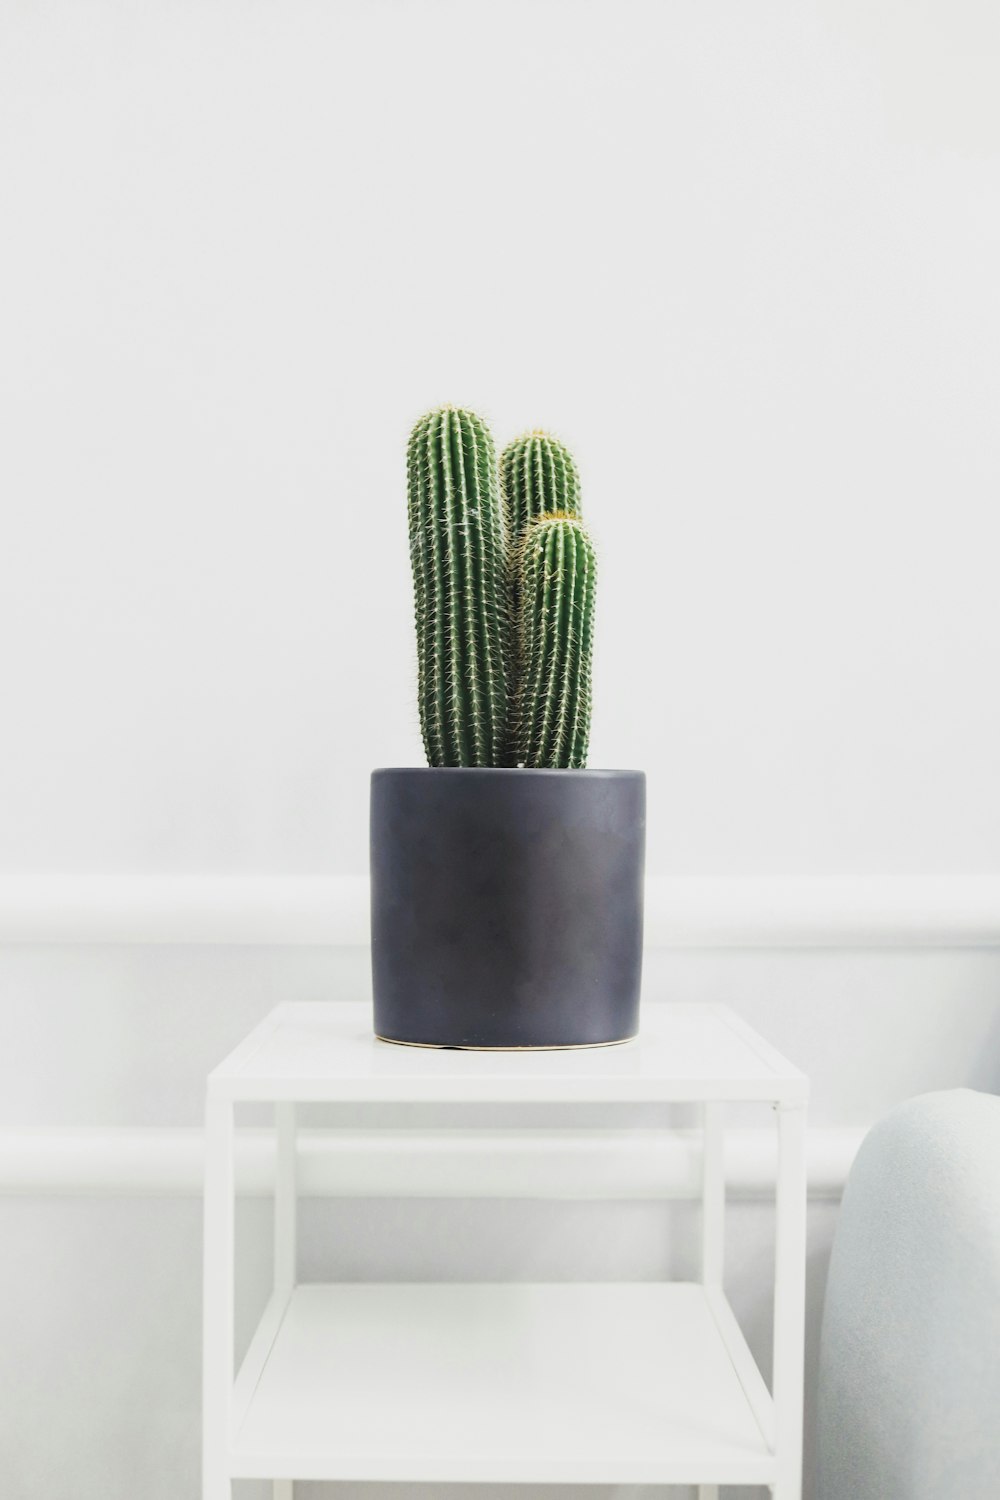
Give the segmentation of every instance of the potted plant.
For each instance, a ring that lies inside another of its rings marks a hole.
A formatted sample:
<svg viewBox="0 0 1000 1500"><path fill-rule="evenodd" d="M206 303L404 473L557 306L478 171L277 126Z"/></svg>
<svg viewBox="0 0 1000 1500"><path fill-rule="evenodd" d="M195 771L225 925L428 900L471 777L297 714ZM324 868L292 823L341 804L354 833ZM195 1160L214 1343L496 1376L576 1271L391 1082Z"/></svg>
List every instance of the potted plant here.
<svg viewBox="0 0 1000 1500"><path fill-rule="evenodd" d="M603 1045L630 1039L637 1033L641 966L646 777L641 771L587 770L596 557L580 515L579 471L565 446L539 430L509 443L498 465L486 424L471 411L445 406L418 420L408 443L409 535L415 594L420 719L428 767L375 770L371 786L371 909L375 1033L383 1040L436 1047L551 1048Z"/></svg>

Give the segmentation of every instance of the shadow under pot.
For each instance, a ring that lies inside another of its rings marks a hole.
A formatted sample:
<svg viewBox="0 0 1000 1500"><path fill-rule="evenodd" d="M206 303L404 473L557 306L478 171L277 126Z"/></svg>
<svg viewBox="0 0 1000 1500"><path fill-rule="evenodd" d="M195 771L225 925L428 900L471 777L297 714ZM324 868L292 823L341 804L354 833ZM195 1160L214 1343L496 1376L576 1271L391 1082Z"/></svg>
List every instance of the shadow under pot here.
<svg viewBox="0 0 1000 1500"><path fill-rule="evenodd" d="M638 1031L641 974L645 835L645 774L638 771L405 768L375 770L371 784L371 920L375 1033L386 1041L433 1047L498 1049L600 1046L630 1040Z"/></svg>

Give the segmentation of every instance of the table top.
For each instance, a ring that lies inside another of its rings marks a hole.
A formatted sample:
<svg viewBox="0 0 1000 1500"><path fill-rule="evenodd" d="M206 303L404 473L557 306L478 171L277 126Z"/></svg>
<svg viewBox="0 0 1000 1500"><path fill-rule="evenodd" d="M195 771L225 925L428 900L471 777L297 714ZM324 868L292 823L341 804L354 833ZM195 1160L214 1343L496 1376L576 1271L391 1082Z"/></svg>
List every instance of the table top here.
<svg viewBox="0 0 1000 1500"><path fill-rule="evenodd" d="M496 1103L676 1102L726 1100L756 1100L787 1104L804 1103L808 1093L808 1078L778 1053L728 1007L707 1003L643 1001L638 1038L619 1045L558 1051L480 1051L403 1046L379 1040L373 1035L371 1002L289 1002L274 1009L208 1077L208 1098L217 1101Z"/></svg>

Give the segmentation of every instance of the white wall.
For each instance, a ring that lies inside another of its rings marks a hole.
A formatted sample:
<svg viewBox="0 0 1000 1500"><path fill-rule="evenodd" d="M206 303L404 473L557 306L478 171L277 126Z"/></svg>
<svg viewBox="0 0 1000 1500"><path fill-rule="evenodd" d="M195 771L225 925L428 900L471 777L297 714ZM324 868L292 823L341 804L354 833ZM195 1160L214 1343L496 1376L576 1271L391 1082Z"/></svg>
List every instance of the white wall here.
<svg viewBox="0 0 1000 1500"><path fill-rule="evenodd" d="M715 0L353 0L75 5L9 3L0 14L0 683L0 867L8 872L346 874L364 871L369 768L419 762L401 465L408 424L427 406L449 398L483 410L501 441L526 426L549 425L577 450L601 562L592 765L641 765L649 772L650 872L659 876L996 874L1000 844L1000 598L996 586L1000 384L1000 18L986 0L725 4ZM27 1500L195 1496L198 1212L192 1203L9 1200L1 1206L8 1303L1 1311L0 1470ZM0 1107L3 1125L195 1125L203 1071L276 999L359 992L365 960L325 950L34 946L0 956ZM1000 1088L1000 959L996 952L658 955L649 966L649 992L730 1000L813 1073L818 1125L862 1125L909 1091L961 1083ZM667 1240L651 1210L559 1219L453 1206L450 1236L476 1266L580 1268L581 1239L605 1270L641 1275L684 1261L683 1225ZM342 1264L382 1266L392 1245L424 1274L451 1274L460 1260L424 1227L402 1240L403 1211L388 1204L362 1213ZM733 1292L766 1359L766 1212L739 1208L753 1225ZM833 1212L816 1204L811 1319L816 1319ZM305 1242L314 1264L330 1240L318 1205Z"/></svg>
<svg viewBox="0 0 1000 1500"><path fill-rule="evenodd" d="M532 0L273 2L5 7L0 86L4 103L2 337L5 709L0 845L8 868L356 870L365 862L364 779L371 765L418 762L401 460L410 420L441 398L480 406L502 440L528 425L549 424L577 449L602 560L593 764L643 765L650 772L652 867L667 872L992 870L1000 831L995 580L1000 228L999 124L987 59L1000 25L988 4L924 4L918 22L892 7ZM940 61L957 47L977 61L950 81Z"/></svg>

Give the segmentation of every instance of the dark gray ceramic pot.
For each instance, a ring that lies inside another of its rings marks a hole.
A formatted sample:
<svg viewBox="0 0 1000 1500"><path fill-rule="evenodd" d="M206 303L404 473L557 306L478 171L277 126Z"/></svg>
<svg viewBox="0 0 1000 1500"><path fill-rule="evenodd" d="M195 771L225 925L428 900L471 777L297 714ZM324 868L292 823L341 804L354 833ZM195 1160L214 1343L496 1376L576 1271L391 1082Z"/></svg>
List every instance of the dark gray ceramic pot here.
<svg viewBox="0 0 1000 1500"><path fill-rule="evenodd" d="M385 1040L438 1047L547 1048L603 1045L629 1039L637 1033L641 976L646 776L637 770L377 769L371 783L371 911L375 1033Z"/></svg>

